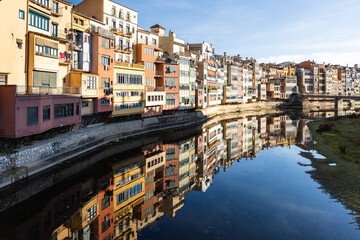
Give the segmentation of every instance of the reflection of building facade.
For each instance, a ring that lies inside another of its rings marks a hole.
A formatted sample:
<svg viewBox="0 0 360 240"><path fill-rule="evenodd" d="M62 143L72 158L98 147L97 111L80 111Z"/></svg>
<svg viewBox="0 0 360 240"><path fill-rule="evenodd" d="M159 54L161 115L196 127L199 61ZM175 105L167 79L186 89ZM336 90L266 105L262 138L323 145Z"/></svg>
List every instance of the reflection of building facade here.
<svg viewBox="0 0 360 240"><path fill-rule="evenodd" d="M166 215L170 218L175 217L176 213L181 210L186 202L186 196L191 190L206 192L211 186L221 165L226 171L243 158L253 159L260 154L261 149L278 146L287 147L297 144L303 149L307 149L305 145L311 138L311 134L306 125L306 120L297 120L285 115L275 115L273 116L249 116L237 119L225 120L205 127L194 136L181 140L166 142L159 141L144 146L133 152L126 152L123 157L113 156L88 173L87 177L81 179L79 184L69 184L69 190L46 197L52 199L34 217L40 221L33 221L31 216L27 216L28 220L23 222L23 229L14 235L14 239L23 239L27 233L38 234L41 239L51 235L55 239L75 238L80 239L137 239L137 233ZM311 117L328 116L332 113L320 113L316 115L312 112ZM16 230L10 227L3 231L5 235Z"/></svg>

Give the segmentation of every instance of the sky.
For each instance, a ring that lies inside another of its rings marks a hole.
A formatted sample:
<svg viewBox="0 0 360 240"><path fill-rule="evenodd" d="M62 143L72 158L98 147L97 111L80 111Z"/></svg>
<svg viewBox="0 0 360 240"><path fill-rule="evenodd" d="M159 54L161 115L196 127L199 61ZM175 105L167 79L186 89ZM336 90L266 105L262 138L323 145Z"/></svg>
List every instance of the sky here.
<svg viewBox="0 0 360 240"><path fill-rule="evenodd" d="M300 62L306 60L314 60L320 63L328 63L346 65L360 64L360 0L228 0L217 1L209 0L116 0L114 1L138 11L138 26L149 31L150 26L158 23L164 27L167 31L171 30L188 43L200 43L205 41L214 45L217 54L239 55L245 57L252 57L262 62L280 63L286 61ZM82 0L70 0L76 5Z"/></svg>

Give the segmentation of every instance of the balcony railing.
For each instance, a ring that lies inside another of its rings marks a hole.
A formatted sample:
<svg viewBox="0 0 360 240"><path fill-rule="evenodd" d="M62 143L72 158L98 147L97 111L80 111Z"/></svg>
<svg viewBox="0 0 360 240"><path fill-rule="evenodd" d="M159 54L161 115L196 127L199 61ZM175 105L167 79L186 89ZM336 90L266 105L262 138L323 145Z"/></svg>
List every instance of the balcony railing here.
<svg viewBox="0 0 360 240"><path fill-rule="evenodd" d="M117 65L117 67L121 67L132 68L145 69L145 66L142 64L136 64L124 62L116 61L114 63L115 68Z"/></svg>
<svg viewBox="0 0 360 240"><path fill-rule="evenodd" d="M120 28L116 28L111 26L110 28L110 32L111 30L114 34L129 38L131 38L133 34L132 32L125 32L124 29Z"/></svg>
<svg viewBox="0 0 360 240"><path fill-rule="evenodd" d="M131 48L126 46L127 45L116 45L114 48L114 50L119 52L122 53L130 54L132 51L132 49Z"/></svg>
<svg viewBox="0 0 360 240"><path fill-rule="evenodd" d="M69 94L80 95L81 93L81 88L79 87L57 87L37 86L17 86L17 90L16 91L17 95L58 95Z"/></svg>
<svg viewBox="0 0 360 240"><path fill-rule="evenodd" d="M163 71L160 71L156 70L155 72L155 76L163 76Z"/></svg>

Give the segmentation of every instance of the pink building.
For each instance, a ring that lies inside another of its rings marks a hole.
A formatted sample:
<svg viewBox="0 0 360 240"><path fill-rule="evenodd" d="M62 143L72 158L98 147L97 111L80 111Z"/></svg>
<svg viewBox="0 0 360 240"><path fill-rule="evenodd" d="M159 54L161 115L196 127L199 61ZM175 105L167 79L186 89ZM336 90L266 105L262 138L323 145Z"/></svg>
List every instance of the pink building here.
<svg viewBox="0 0 360 240"><path fill-rule="evenodd" d="M21 95L16 93L16 86L10 85L0 86L0 137L5 138L18 138L42 133L51 129L78 124L81 122L80 96L60 95Z"/></svg>

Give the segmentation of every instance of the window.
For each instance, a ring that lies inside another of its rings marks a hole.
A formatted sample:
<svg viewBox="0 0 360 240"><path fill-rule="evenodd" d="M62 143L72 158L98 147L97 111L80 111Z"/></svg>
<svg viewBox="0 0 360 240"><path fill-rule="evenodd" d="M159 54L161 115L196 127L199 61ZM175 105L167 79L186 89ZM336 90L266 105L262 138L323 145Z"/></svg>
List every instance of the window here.
<svg viewBox="0 0 360 240"><path fill-rule="evenodd" d="M44 17L41 15L30 11L29 14L29 25L40 29L45 31L49 31L49 18Z"/></svg>
<svg viewBox="0 0 360 240"><path fill-rule="evenodd" d="M176 87L176 85L175 78L166 78L166 86L169 87Z"/></svg>
<svg viewBox="0 0 360 240"><path fill-rule="evenodd" d="M149 184L154 182L154 174L150 174L152 175L148 175L145 179L145 186L149 185Z"/></svg>
<svg viewBox="0 0 360 240"><path fill-rule="evenodd" d="M53 5L52 12L57 14L58 12L58 3L57 2L53 2Z"/></svg>
<svg viewBox="0 0 360 240"><path fill-rule="evenodd" d="M116 8L117 7L113 6L111 11L112 15L116 16L115 15L116 13Z"/></svg>
<svg viewBox="0 0 360 240"><path fill-rule="evenodd" d="M88 223L90 221L97 216L97 204L95 204L89 209L88 210L88 214L87 219Z"/></svg>
<svg viewBox="0 0 360 240"><path fill-rule="evenodd" d="M25 19L25 12L23 10L19 10L19 18L21 19Z"/></svg>
<svg viewBox="0 0 360 240"><path fill-rule="evenodd" d="M131 109L140 108L144 107L143 106L142 101L139 102L129 103L116 104L115 106L115 110Z"/></svg>
<svg viewBox="0 0 360 240"><path fill-rule="evenodd" d="M102 210L103 210L109 206L110 204L110 197L106 195L105 194L104 199L101 200L101 204Z"/></svg>
<svg viewBox="0 0 360 240"><path fill-rule="evenodd" d="M152 40L152 44L155 45L157 44L157 40L153 38Z"/></svg>
<svg viewBox="0 0 360 240"><path fill-rule="evenodd" d="M101 58L101 64L104 65L110 65L110 57L108 56L103 55Z"/></svg>
<svg viewBox="0 0 360 240"><path fill-rule="evenodd" d="M154 55L154 49L149 48L145 47L144 50L145 54L152 55Z"/></svg>
<svg viewBox="0 0 360 240"><path fill-rule="evenodd" d="M86 108L89 107L89 101L82 101L82 108Z"/></svg>
<svg viewBox="0 0 360 240"><path fill-rule="evenodd" d="M76 115L79 115L80 114L80 110L79 103L76 103Z"/></svg>
<svg viewBox="0 0 360 240"><path fill-rule="evenodd" d="M102 89L106 89L110 88L110 78L102 78L101 81L101 87Z"/></svg>
<svg viewBox="0 0 360 240"><path fill-rule="evenodd" d="M7 75L0 75L0 85L7 85Z"/></svg>
<svg viewBox="0 0 360 240"><path fill-rule="evenodd" d="M87 89L97 89L97 83L96 85L97 79L96 77L87 77Z"/></svg>
<svg viewBox="0 0 360 240"><path fill-rule="evenodd" d="M148 70L154 70L154 63L150 62L146 62L145 60L144 64L145 62L145 69Z"/></svg>
<svg viewBox="0 0 360 240"><path fill-rule="evenodd" d="M136 185L129 189L130 198L131 198L141 193L142 191L142 183L140 183Z"/></svg>
<svg viewBox="0 0 360 240"><path fill-rule="evenodd" d="M166 73L172 73L176 72L176 67L174 66L166 66Z"/></svg>
<svg viewBox="0 0 360 240"><path fill-rule="evenodd" d="M84 25L84 21L81 19L79 19L79 24L83 26Z"/></svg>
<svg viewBox="0 0 360 240"><path fill-rule="evenodd" d="M43 122L51 120L50 119L50 105L46 105L48 106L43 106Z"/></svg>
<svg viewBox="0 0 360 240"><path fill-rule="evenodd" d="M117 84L132 85L142 85L142 75L127 74L119 73L118 73L116 77L116 82Z"/></svg>
<svg viewBox="0 0 360 240"><path fill-rule="evenodd" d="M117 206L126 201L129 199L129 191L128 189L116 195L117 205Z"/></svg>
<svg viewBox="0 0 360 240"><path fill-rule="evenodd" d="M74 105L72 104L59 104L54 106L54 117L55 119L60 118L69 117L74 116Z"/></svg>
<svg viewBox="0 0 360 240"><path fill-rule="evenodd" d="M102 98L101 100L101 104L102 106L106 106L110 105L110 100L106 98Z"/></svg>
<svg viewBox="0 0 360 240"><path fill-rule="evenodd" d="M122 8L119 13L119 17L123 19L124 18L124 14Z"/></svg>
<svg viewBox="0 0 360 240"><path fill-rule="evenodd" d="M46 46L39 45L35 45L35 51L36 53L40 53L44 55L47 55L57 57L58 55L58 49Z"/></svg>
<svg viewBox="0 0 360 240"><path fill-rule="evenodd" d="M110 49L110 39L104 38L102 38L102 47L108 49Z"/></svg>
<svg viewBox="0 0 360 240"><path fill-rule="evenodd" d="M39 3L40 4L45 5L43 6L49 7L49 0L34 0L34 1Z"/></svg>
<svg viewBox="0 0 360 240"><path fill-rule="evenodd" d="M57 37L58 37L58 24L56 23L52 23L52 36Z"/></svg>
<svg viewBox="0 0 360 240"><path fill-rule="evenodd" d="M165 183L165 187L168 188L176 187L175 186L175 181L173 180L167 180Z"/></svg>
<svg viewBox="0 0 360 240"><path fill-rule="evenodd" d="M33 71L33 86L36 87L56 87L56 85L57 73L47 72L37 71Z"/></svg>
<svg viewBox="0 0 360 240"><path fill-rule="evenodd" d="M144 216L151 212L152 210L153 212L154 206L155 205L152 205L150 206L144 210Z"/></svg>
<svg viewBox="0 0 360 240"><path fill-rule="evenodd" d="M27 110L27 125L29 126L33 125L37 125L38 123L38 107L28 107Z"/></svg>

